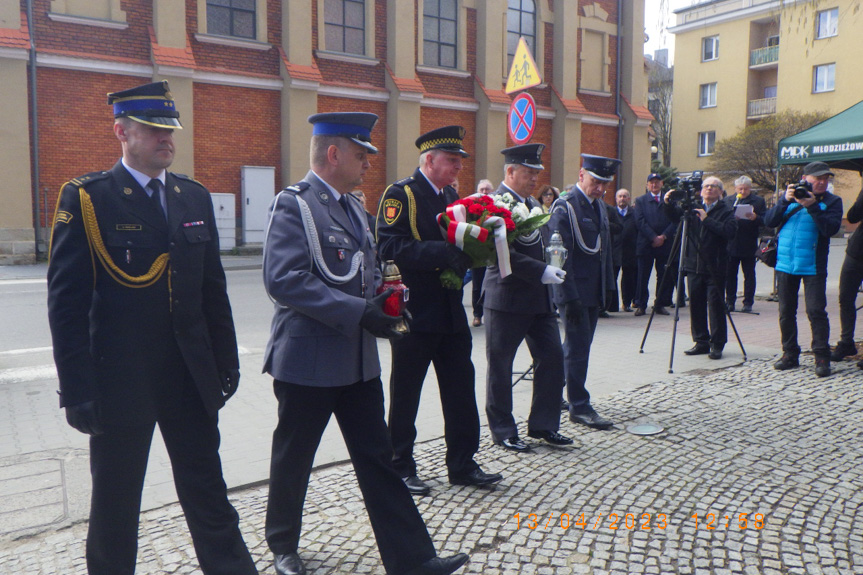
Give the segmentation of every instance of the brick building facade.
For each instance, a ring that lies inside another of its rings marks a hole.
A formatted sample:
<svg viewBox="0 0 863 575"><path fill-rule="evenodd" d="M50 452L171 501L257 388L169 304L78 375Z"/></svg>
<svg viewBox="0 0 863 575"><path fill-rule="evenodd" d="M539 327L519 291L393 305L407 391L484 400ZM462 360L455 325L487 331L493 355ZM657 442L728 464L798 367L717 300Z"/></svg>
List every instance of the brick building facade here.
<svg viewBox="0 0 863 575"><path fill-rule="evenodd" d="M331 111L370 111L381 117L372 136L380 151L363 186L371 209L388 183L411 173L417 164L416 136L428 130L455 122L467 128L466 149L471 152L460 177L461 194L469 193L481 177L500 182L504 165L499 150L511 144L505 127L511 95L504 94L508 48L519 34L527 36L544 83L529 90L538 104L538 123L532 141L547 144L540 182L566 186L576 181L581 152L621 157L624 161L616 186L639 189L649 170L648 114L642 52L644 2L640 0L169 0L0 0L0 95L8 120L1 127L0 165L7 177L0 194L5 208L0 215L0 260L24 262L43 249L60 186L71 177L112 166L119 156L119 145L110 129L112 118L105 94L149 81L168 79L185 129L176 133L178 151L173 170L195 176L213 192L234 194L239 239L243 237L242 166L274 167L274 192L302 177L308 168L309 114Z"/></svg>

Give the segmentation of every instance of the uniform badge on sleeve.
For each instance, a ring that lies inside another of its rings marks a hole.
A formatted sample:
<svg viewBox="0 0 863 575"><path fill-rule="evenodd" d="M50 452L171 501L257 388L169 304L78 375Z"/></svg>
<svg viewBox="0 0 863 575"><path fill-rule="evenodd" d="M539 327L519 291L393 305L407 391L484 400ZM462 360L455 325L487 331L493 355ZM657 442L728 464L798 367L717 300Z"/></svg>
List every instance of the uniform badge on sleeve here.
<svg viewBox="0 0 863 575"><path fill-rule="evenodd" d="M73 216L70 212L64 211L57 211L55 219L55 223L64 223L68 224L72 220Z"/></svg>
<svg viewBox="0 0 863 575"><path fill-rule="evenodd" d="M384 220L386 224L391 225L398 220L402 210L402 205L401 201L394 199L385 199L383 209Z"/></svg>

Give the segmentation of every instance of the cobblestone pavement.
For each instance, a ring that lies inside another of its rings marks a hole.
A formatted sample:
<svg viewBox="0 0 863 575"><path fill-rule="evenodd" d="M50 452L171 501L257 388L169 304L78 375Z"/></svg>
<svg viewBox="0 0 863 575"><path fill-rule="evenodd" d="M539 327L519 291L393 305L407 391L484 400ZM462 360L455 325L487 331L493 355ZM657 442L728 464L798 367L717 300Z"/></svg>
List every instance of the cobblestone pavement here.
<svg viewBox="0 0 863 575"><path fill-rule="evenodd" d="M432 496L417 500L440 554L469 552L472 560L460 573L561 575L566 574L859 574L863 571L863 375L852 362L836 363L833 377L814 379L811 356L803 356L803 368L779 373L768 359L751 360L740 367L692 372L632 390L617 392L594 401L598 410L619 423L612 431L590 431L565 421L561 431L576 437L576 448L538 447L533 454L515 455L490 445L487 432L478 459L485 469L504 471L504 482L494 491L449 486L442 466L444 443L439 438L418 446L419 474L433 486ZM301 554L312 574L384 573L350 464L342 464L314 471L307 500ZM0 574L84 574L83 545L87 523L0 544ZM138 574L200 574L178 504L173 504L142 514ZM243 532L262 573L274 574L263 534L267 487L261 486L234 491L231 496L242 518ZM653 436L637 436L624 431L627 425L647 418L659 422L667 431Z"/></svg>

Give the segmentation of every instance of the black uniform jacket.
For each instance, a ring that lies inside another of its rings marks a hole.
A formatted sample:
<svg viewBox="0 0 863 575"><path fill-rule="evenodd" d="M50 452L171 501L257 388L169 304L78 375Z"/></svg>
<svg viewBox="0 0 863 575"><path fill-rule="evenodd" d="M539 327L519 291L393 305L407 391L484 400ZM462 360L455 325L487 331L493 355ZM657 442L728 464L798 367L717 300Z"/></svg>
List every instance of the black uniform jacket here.
<svg viewBox="0 0 863 575"><path fill-rule="evenodd" d="M630 206L627 211L625 216L620 216L618 211L618 216L622 222L623 226L622 239L622 257L621 261L622 267L633 267L637 265L636 248L638 232L635 217L635 213L634 208Z"/></svg>
<svg viewBox="0 0 863 575"><path fill-rule="evenodd" d="M462 301L462 290L447 289L441 286L440 274L448 268L447 245L442 230L436 220L437 214L444 212L447 206L458 199L458 193L448 185L437 195L424 175L417 169L412 176L391 184L385 191L380 201L377 217L377 237L379 253L381 261L394 260L402 275L402 281L410 289L407 307L412 316L411 332L448 333L469 329Z"/></svg>
<svg viewBox="0 0 863 575"><path fill-rule="evenodd" d="M846 249L846 254L856 259L863 260L863 226L858 226L854 231L850 237ZM858 195L855 201L849 209L846 216L849 223L854 224L863 220L863 190L861 190Z"/></svg>
<svg viewBox="0 0 863 575"><path fill-rule="evenodd" d="M97 399L104 422L133 424L151 422L161 415L176 414L184 395L196 390L208 412L214 415L224 403L218 372L238 368L237 343L220 255L213 206L208 191L194 179L168 172L166 179L167 221L130 173L118 162L110 171L90 174L66 183L61 190L51 240L48 276L48 311L61 394L61 407ZM133 277L153 275L151 286L127 287ZM151 272L161 253L170 257L161 276ZM82 207L85 193L93 207L89 217ZM89 239L85 229L85 219L94 230Z"/></svg>
<svg viewBox="0 0 863 575"><path fill-rule="evenodd" d="M660 201L656 203L649 191L641 196L637 197L634 203L635 220L638 231L636 249L637 255L662 255L670 248L676 229L675 224L671 222L662 207L662 194L660 194ZM665 234L666 240L659 248L652 248L652 242L657 236Z"/></svg>
<svg viewBox="0 0 863 575"><path fill-rule="evenodd" d="M527 237L517 237L509 246L512 274L502 279L497 265L489 266L486 272L483 287L485 295L483 304L485 308L524 314L553 313L551 285L542 284L541 279L546 267L545 259L545 247L548 243L550 232L547 226L542 226L537 233ZM508 193L518 200L517 195L501 183L496 195ZM529 209L540 206L533 197L529 197L524 201Z"/></svg>

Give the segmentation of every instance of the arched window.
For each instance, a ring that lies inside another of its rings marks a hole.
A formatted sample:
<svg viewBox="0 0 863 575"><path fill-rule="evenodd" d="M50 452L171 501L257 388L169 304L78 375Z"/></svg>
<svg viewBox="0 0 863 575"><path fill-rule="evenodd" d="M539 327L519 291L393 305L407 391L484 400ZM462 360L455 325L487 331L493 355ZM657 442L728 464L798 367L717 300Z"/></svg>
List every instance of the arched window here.
<svg viewBox="0 0 863 575"><path fill-rule="evenodd" d="M457 0L424 0L423 5L423 64L429 66L436 66L450 68L457 68Z"/></svg>
<svg viewBox="0 0 863 575"><path fill-rule="evenodd" d="M507 23L507 71L509 71L516 49L519 37L523 36L531 53L535 56L536 52L536 5L534 0L508 0Z"/></svg>

